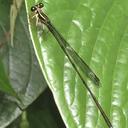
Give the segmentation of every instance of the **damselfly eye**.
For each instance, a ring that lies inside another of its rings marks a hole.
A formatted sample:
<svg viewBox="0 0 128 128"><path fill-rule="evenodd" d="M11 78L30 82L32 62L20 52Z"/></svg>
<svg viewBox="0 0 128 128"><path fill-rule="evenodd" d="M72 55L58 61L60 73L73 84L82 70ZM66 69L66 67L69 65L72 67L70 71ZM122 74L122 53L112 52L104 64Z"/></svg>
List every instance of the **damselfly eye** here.
<svg viewBox="0 0 128 128"><path fill-rule="evenodd" d="M31 10L33 13L36 9L36 7L34 6L33 7L32 5Z"/></svg>
<svg viewBox="0 0 128 128"><path fill-rule="evenodd" d="M44 4L42 3L37 4L39 5L39 9L40 8L44 7Z"/></svg>

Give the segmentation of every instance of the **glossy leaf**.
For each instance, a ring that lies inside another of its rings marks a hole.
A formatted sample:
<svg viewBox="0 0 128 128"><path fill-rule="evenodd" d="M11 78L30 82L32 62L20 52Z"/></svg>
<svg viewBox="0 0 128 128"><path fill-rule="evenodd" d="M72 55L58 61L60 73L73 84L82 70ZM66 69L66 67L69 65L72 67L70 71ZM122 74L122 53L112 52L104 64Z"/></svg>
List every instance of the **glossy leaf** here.
<svg viewBox="0 0 128 128"><path fill-rule="evenodd" d="M128 39L128 29L127 25L128 21L128 7L127 9L128 1L126 0L116 0L118 1L110 0L91 0L87 1L81 0L76 0L75 2L72 0L65 1L56 0L48 0L44 2L44 9L46 13L51 20L54 25L77 52L84 60L88 64L99 77L102 84L100 88L93 87L90 83L90 87L97 97L99 101L112 123L114 128L128 128L128 106L127 99L128 101L127 79L128 75L127 71L128 63L128 56L127 58L128 51L128 47L127 43ZM54 38L50 33L46 31L41 37L40 30L36 26L31 23L30 27L31 37L33 41L33 44L39 63L55 99L56 103L67 128L107 128L107 126L87 92L84 86L65 55L64 54ZM37 3L33 0L29 1L26 0L26 5L28 14L32 13L30 11L31 6Z"/></svg>

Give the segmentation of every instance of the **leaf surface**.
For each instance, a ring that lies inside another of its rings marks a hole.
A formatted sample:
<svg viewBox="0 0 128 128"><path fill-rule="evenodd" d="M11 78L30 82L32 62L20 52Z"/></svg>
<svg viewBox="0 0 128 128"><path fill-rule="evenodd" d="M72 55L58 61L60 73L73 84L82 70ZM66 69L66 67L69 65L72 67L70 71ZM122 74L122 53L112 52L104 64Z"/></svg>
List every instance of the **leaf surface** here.
<svg viewBox="0 0 128 128"><path fill-rule="evenodd" d="M58 30L83 59L93 70L99 77L102 84L100 88L97 88L91 84L89 85L91 89L96 96L112 123L114 128L128 128L128 116L127 111L128 105L127 101L128 99L127 92L128 94L127 79L128 75L127 71L128 63L128 56L127 58L128 51L128 47L127 43L128 39L128 13L127 15L128 10L127 6L128 2L127 0L116 0L118 1L110 0L91 0L87 1L81 0L77 0L74 2L73 0L63 1L58 0L54 1L52 0L44 1L44 10L54 25ZM90 97L81 81L71 65L71 64L59 46L56 40L52 36L48 30L44 30L44 34L40 35L41 31L34 25L30 23L30 27L31 37L33 41L33 45L42 71L53 94L56 103L67 128L107 128L107 126L98 110ZM28 15L30 12L31 6L35 5L36 2L34 0L28 1L26 0L26 4Z"/></svg>

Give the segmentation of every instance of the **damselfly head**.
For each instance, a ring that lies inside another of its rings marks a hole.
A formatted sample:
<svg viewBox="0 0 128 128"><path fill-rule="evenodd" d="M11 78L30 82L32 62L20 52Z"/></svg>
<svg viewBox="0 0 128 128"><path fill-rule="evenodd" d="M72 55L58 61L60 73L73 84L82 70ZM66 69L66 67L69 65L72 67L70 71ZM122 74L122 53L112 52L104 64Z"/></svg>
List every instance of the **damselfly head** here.
<svg viewBox="0 0 128 128"><path fill-rule="evenodd" d="M40 3L36 5L31 7L31 11L34 12L38 11L36 10L40 11L44 6L44 4L42 3Z"/></svg>
<svg viewBox="0 0 128 128"><path fill-rule="evenodd" d="M39 3L38 6L39 8L43 8L44 6L44 4L43 3Z"/></svg>
<svg viewBox="0 0 128 128"><path fill-rule="evenodd" d="M36 6L32 6L31 9L32 12L35 12L37 10Z"/></svg>

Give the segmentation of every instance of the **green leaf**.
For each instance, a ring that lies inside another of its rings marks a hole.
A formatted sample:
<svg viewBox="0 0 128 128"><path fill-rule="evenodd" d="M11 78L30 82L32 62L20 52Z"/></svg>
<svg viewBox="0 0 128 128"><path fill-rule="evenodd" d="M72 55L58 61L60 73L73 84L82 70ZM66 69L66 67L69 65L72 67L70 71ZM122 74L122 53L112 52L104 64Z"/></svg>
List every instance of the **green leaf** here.
<svg viewBox="0 0 128 128"><path fill-rule="evenodd" d="M128 47L127 43L128 39L128 26L127 28L128 20L128 0L116 0L118 1L110 0L93 0L89 1L79 0L67 0L69 1L59 0L54 1L50 0L48 1L44 1L44 9L46 13L51 20L54 25L77 52L83 59L93 70L99 77L102 85L99 89L91 85L89 85L91 89L95 94L96 96L112 123L114 128L128 128L128 94L127 86L128 68L128 56L127 58L128 51ZM82 128L86 127L91 128L108 128L102 117L91 98L86 91L84 86L68 60L64 54L54 38L50 33L44 33L42 37L39 38L39 31L35 24L29 23L31 24L30 29L31 37L33 41L33 45L41 68L43 73L52 92L56 103L67 128ZM26 0L26 5L28 14L30 14L31 7L35 4L35 0L28 1Z"/></svg>
<svg viewBox="0 0 128 128"><path fill-rule="evenodd" d="M6 43L7 43L8 33L6 30L6 28L8 28L9 26L5 24L9 23L7 22L4 16L5 15L7 15L8 11L8 10L3 13L0 12L1 19L0 20L0 91L2 91L11 95L16 96L16 94L14 90L11 85L10 80L9 82L9 78L6 72L5 73L5 68L2 61L3 61L3 55L6 50L4 49L6 48L3 48ZM0 4L1 10L4 10L4 2L1 1L1 6ZM6 25L6 27L4 26Z"/></svg>
<svg viewBox="0 0 128 128"><path fill-rule="evenodd" d="M3 64L1 60L0 61L0 90L6 93L8 93L14 96L16 96L16 94L10 83L6 73L5 72Z"/></svg>
<svg viewBox="0 0 128 128"><path fill-rule="evenodd" d="M16 23L15 28L14 34L13 47L11 46L10 41L4 43L0 50L2 58L3 63L4 61L4 66L7 72L7 76L9 76L9 79L12 86L15 91L22 101L23 105L22 107L26 108L29 104L30 104L44 91L47 86L47 85L41 71L39 66L33 49L31 40L30 40L28 31L27 22L26 12L24 4L23 4L20 12L19 13L15 23ZM22 111L18 108L17 104L14 102L14 98L9 96L4 93L0 92L0 127L5 127L8 125L20 115ZM5 0L0 0L0 9L2 9L0 12L0 39L3 39L3 35L7 32L9 32L9 24L10 5L12 4L9 0L3 1Z"/></svg>

